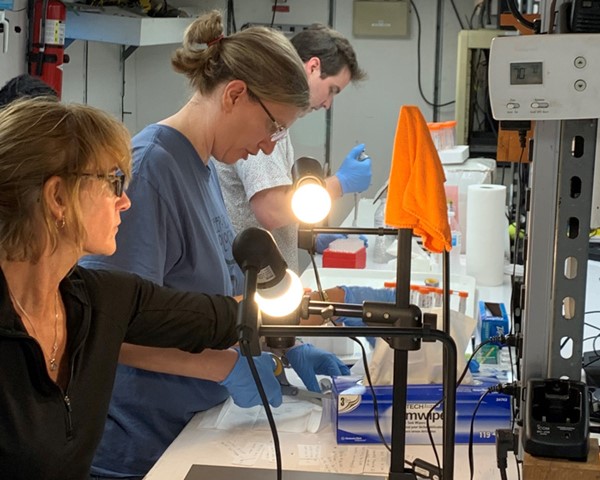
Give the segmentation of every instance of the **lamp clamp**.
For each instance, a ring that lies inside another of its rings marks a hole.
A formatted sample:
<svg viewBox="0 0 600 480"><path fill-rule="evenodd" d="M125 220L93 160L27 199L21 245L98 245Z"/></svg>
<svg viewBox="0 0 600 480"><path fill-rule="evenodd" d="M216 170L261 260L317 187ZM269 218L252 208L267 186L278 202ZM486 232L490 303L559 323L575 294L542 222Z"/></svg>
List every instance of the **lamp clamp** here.
<svg viewBox="0 0 600 480"><path fill-rule="evenodd" d="M409 305L408 308L400 308L391 303L379 302L364 302L362 318L366 325L371 326L394 326L398 328L423 328L422 315L420 308L415 305ZM393 349L410 351L419 350L421 346L421 339L408 337L395 337L385 339Z"/></svg>

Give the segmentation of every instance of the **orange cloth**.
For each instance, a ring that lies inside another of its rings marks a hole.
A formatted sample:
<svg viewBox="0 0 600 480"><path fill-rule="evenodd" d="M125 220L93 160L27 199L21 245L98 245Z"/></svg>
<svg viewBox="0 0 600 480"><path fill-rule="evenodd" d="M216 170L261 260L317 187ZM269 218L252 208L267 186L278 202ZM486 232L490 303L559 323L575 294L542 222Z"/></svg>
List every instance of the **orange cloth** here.
<svg viewBox="0 0 600 480"><path fill-rule="evenodd" d="M422 237L424 246L430 251L438 253L451 250L451 235L448 221L446 197L444 187L445 177L443 168L426 123L417 106L402 106L400 113L394 142L385 215L385 224L395 228L411 228L418 235Z"/></svg>

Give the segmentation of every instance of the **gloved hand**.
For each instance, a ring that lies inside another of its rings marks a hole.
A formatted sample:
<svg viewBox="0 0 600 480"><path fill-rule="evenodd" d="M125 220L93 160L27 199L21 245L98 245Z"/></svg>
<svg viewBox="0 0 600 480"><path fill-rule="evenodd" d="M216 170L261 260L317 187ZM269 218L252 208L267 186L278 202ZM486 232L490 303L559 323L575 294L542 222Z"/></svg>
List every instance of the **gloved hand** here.
<svg viewBox="0 0 600 480"><path fill-rule="evenodd" d="M322 254L325 249L328 248L329 244L337 239L348 238L348 234L317 234L315 242L315 248L316 252ZM359 235L359 237L363 242L365 247L368 247L368 241L367 237L363 235Z"/></svg>
<svg viewBox="0 0 600 480"><path fill-rule="evenodd" d="M290 364L304 383L308 390L316 392L321 392L320 388L316 378L316 374L333 376L342 375L349 375L351 370L332 353L317 348L310 344L301 344L293 347L286 351L286 356Z"/></svg>
<svg viewBox="0 0 600 480"><path fill-rule="evenodd" d="M337 176L341 186L343 194L352 193L358 193L367 189L371 182L372 173L371 168L371 158L369 157L359 161L360 154L364 151L365 145L360 143L350 151L335 174Z"/></svg>
<svg viewBox="0 0 600 480"><path fill-rule="evenodd" d="M360 286L339 286L344 292L344 303L362 304L365 301L369 301L393 303L395 302L395 289L384 288L378 289ZM336 321L336 323L342 323L347 326L365 326L365 325L361 318L353 317L339 317ZM366 337L370 345L374 347L376 341L376 337Z"/></svg>
<svg viewBox="0 0 600 480"><path fill-rule="evenodd" d="M262 404L260 396L246 358L238 352L238 359L230 373L220 384L228 390L235 404L243 408L247 408ZM276 407L280 406L282 402L282 395L281 386L274 374L275 364L270 353L262 353L260 357L253 357L257 369L268 400L271 406Z"/></svg>
<svg viewBox="0 0 600 480"><path fill-rule="evenodd" d="M338 286L343 290L345 295L344 300L345 303L361 304L365 301L383 302L394 303L396 292L394 288L376 288L361 286Z"/></svg>

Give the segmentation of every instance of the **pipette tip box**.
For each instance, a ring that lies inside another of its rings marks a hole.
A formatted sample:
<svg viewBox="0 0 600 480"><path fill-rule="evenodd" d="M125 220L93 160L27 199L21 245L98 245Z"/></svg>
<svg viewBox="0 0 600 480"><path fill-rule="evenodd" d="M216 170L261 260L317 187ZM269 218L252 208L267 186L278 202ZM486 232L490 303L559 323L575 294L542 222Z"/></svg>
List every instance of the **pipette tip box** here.
<svg viewBox="0 0 600 480"><path fill-rule="evenodd" d="M326 268L340 268L363 269L366 267L366 249L362 240L353 238L339 239L332 242L323 252L322 265Z"/></svg>

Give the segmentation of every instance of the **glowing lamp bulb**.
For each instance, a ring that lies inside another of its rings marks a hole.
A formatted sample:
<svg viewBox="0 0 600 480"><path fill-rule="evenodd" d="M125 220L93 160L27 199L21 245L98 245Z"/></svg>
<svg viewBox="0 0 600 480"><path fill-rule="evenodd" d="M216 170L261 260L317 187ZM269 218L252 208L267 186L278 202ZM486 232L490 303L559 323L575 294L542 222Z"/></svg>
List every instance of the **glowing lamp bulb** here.
<svg viewBox="0 0 600 480"><path fill-rule="evenodd" d="M298 276L288 268L284 277L277 285L272 287L263 289L259 288L255 295L255 299L261 311L270 316L275 317L287 316L296 310L302 299L304 292L302 284Z"/></svg>
<svg viewBox="0 0 600 480"><path fill-rule="evenodd" d="M313 224L322 221L328 215L331 208L331 197L325 188L318 184L313 182L299 186L296 190L292 198L292 209L295 215L302 223Z"/></svg>

